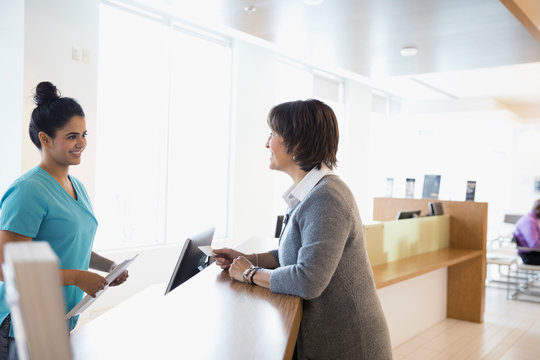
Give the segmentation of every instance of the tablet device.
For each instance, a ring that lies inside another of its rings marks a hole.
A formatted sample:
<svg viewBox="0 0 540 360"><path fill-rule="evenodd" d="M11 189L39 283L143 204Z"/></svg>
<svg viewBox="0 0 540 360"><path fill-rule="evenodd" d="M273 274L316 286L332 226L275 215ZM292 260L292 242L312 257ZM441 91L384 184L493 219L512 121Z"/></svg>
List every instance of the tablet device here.
<svg viewBox="0 0 540 360"><path fill-rule="evenodd" d="M206 245L209 246L211 245L215 229L212 227L200 233L185 240L184 244L166 289L165 295L201 271L215 260L211 257L206 255L197 247Z"/></svg>

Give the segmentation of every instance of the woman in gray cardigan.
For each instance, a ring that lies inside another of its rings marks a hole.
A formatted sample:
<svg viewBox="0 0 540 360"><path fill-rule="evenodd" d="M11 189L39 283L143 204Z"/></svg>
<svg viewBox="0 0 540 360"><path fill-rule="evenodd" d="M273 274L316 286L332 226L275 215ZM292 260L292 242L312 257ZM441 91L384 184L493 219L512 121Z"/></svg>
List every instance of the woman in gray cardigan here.
<svg viewBox="0 0 540 360"><path fill-rule="evenodd" d="M296 352L297 359L392 359L392 354L387 324L375 288L371 266L366 252L363 228L356 202L348 186L330 170L335 167L339 136L337 120L331 108L318 100L311 99L280 104L271 109L267 122L272 131L266 145L270 152L270 169L286 172L294 182L283 196L288 205L278 250L265 253L248 255L228 248L214 250L217 264L228 270L232 279L268 288L272 291L301 297L303 301L303 316L297 341Z"/></svg>

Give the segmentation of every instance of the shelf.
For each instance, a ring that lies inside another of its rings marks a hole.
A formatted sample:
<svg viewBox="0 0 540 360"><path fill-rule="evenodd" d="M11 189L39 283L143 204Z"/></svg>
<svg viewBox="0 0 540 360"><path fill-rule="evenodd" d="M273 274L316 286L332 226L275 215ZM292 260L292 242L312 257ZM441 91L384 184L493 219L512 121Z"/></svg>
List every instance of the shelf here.
<svg viewBox="0 0 540 360"><path fill-rule="evenodd" d="M448 248L444 248L438 250L421 254L379 265L373 267L374 277L376 288L378 289L416 277L432 271L451 266L474 258L484 256L481 250L454 249Z"/></svg>

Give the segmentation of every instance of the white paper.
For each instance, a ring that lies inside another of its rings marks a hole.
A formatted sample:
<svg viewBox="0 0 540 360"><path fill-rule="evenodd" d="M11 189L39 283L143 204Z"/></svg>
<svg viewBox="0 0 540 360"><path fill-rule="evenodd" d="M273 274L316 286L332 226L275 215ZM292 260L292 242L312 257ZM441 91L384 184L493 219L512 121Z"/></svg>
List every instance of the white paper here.
<svg viewBox="0 0 540 360"><path fill-rule="evenodd" d="M198 246L198 247L205 255L210 256L214 256L215 254L211 246Z"/></svg>
<svg viewBox="0 0 540 360"><path fill-rule="evenodd" d="M103 292L109 288L109 285L106 285L105 288L95 293L95 297L89 296L91 295L86 295L70 312L65 315L65 319L68 319L81 313L89 307ZM138 254L132 258L126 260L117 266L113 271L108 274L105 278L109 284L114 281L117 277L123 273L138 255Z"/></svg>

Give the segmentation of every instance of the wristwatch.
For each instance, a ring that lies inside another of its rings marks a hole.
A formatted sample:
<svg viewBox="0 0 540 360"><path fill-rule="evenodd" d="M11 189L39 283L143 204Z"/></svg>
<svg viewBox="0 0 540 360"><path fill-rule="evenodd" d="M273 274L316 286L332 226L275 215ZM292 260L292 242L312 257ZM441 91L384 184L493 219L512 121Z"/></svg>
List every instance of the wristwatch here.
<svg viewBox="0 0 540 360"><path fill-rule="evenodd" d="M247 268L243 273L243 278L244 282L248 283L248 275L252 269L251 267L249 268Z"/></svg>

